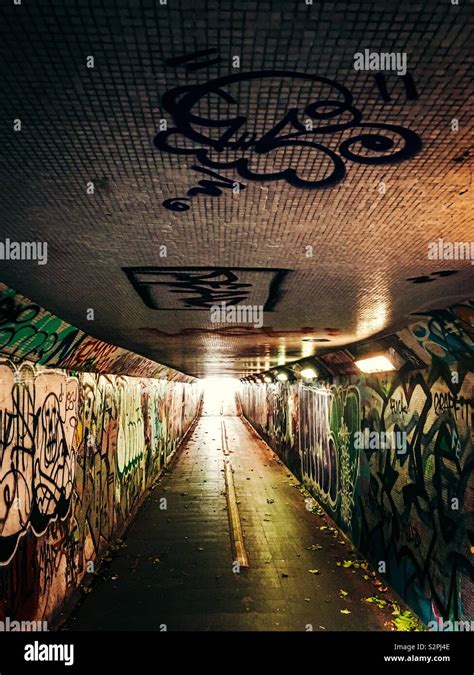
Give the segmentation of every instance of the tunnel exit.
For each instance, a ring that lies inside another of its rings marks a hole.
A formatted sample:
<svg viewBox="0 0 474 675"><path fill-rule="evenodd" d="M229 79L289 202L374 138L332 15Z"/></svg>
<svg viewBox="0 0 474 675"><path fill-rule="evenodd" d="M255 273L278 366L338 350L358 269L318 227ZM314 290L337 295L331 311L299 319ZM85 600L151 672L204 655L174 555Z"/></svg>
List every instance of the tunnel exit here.
<svg viewBox="0 0 474 675"><path fill-rule="evenodd" d="M228 377L211 377L213 376L202 379L203 405L203 415L232 415L236 414L236 408L237 404L236 397L241 382L236 378Z"/></svg>

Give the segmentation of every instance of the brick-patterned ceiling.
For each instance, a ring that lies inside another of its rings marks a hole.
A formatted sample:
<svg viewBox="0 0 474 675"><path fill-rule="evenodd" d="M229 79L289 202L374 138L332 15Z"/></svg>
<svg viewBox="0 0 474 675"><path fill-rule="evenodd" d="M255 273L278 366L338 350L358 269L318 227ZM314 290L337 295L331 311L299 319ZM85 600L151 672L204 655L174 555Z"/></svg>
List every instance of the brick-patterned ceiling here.
<svg viewBox="0 0 474 675"><path fill-rule="evenodd" d="M469 148L472 125L468 101L471 57L468 48L473 16L468 3L394 1L360 2L236 0L112 0L24 0L20 6L5 1L1 6L2 59L0 240L48 242L48 265L0 260L0 279L86 332L195 375L226 373L240 374L301 357L316 348L342 345L401 326L411 314L431 306L443 306L472 294L474 268L468 260L428 260L429 241L469 241L472 200ZM211 323L209 310L184 300L214 298L208 277L199 281L211 294L188 287L190 278L211 274L214 268L230 285L213 287L237 297L246 288L253 303L266 305L263 328L222 326ZM389 73L377 83L374 73L354 70L354 53L366 50L407 54L408 78ZM223 186L220 195L193 194L193 188L212 178L194 165L243 185L240 191ZM408 156L398 162L366 163L367 157L395 155L403 149L406 138ZM362 134L382 134L382 142L367 141L342 144ZM186 210L173 211L162 204L179 196ZM334 183L318 189L307 184L331 177ZM218 141L229 129L234 119L235 130L219 148ZM288 114L286 127L268 133ZM268 180L268 174L287 171L279 180ZM164 123L178 131L158 134ZM203 52L184 62L177 57ZM94 183L94 194L87 194L87 183ZM89 56L94 56L94 68L86 67ZM185 89L162 97L177 86ZM12 128L21 119L21 133Z"/></svg>

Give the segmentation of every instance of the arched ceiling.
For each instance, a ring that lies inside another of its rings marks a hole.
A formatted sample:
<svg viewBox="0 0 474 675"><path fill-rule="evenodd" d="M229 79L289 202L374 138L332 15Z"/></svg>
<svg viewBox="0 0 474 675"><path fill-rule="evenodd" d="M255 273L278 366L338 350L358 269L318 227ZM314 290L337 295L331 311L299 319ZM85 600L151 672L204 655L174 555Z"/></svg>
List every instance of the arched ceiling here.
<svg viewBox="0 0 474 675"><path fill-rule="evenodd" d="M289 2L210 0L135 0L29 0L19 6L1 5L2 60L0 242L48 242L48 264L0 259L0 280L92 335L194 375L231 374L238 375L399 328L418 312L472 296L474 268L469 260L440 260L429 254L429 242L470 242L472 191L469 157L471 138L469 50L472 16L467 3L434 2ZM223 300L263 308L263 325L214 323L208 306ZM406 54L406 75L355 69L355 54L369 52Z"/></svg>

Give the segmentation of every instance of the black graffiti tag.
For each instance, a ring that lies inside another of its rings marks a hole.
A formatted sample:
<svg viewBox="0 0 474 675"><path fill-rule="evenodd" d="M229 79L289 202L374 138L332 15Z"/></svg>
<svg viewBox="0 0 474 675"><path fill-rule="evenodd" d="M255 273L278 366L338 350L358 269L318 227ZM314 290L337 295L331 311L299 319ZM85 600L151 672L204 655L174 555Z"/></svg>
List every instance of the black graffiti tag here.
<svg viewBox="0 0 474 675"><path fill-rule="evenodd" d="M246 186L210 170L234 170L242 179L252 181L273 181L282 180L296 188L317 189L334 186L344 178L346 171L344 159L363 164L389 164L406 160L421 151L422 141L416 133L402 126L363 121L361 111L354 106L352 93L341 84L321 76L282 70L261 70L230 75L211 80L206 83L176 87L166 92L162 101L164 108L172 118L175 126L157 134L154 139L155 148L172 155L194 156L201 166L194 164L193 169L210 175L213 180L201 180L198 187L189 189L186 196L164 200L163 205L169 210L180 212L190 210L190 199L198 194L219 197L223 189L238 186L242 190ZM336 93L329 98L319 98L305 106L302 112L306 119L312 120L309 127L301 121L302 114L298 108L290 108L279 122L259 136L255 132L243 131L249 119L238 112L234 117L216 118L199 114L195 109L207 97L214 96L227 105L238 106L238 100L225 89L236 83L256 81L261 83L272 79L288 79L328 86ZM257 156L266 156L282 148L310 149L318 154L321 161L327 166L324 175L310 180L303 178L299 166L289 165L274 171L257 171L251 165ZM350 130L358 130L358 134L340 142L337 153L321 141L323 136ZM229 152L237 153L239 157L228 159ZM400 148L392 136L403 143Z"/></svg>
<svg viewBox="0 0 474 675"><path fill-rule="evenodd" d="M180 298L186 307L208 308L217 303L224 302L228 305L235 305L247 298L252 284L248 283L239 283L239 277L229 269L216 269L207 273L197 272L173 272L174 281L160 282L156 285L166 285L172 294L189 294L195 297Z"/></svg>

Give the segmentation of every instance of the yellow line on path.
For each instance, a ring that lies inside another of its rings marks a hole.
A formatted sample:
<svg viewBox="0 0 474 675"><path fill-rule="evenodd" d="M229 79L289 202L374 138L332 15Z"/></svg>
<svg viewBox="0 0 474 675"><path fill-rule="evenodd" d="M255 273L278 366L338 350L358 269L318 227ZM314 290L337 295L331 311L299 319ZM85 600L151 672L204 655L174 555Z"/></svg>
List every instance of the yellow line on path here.
<svg viewBox="0 0 474 675"><path fill-rule="evenodd" d="M230 453L229 452L227 435L226 430L225 423L222 419L221 424L221 437L222 449L224 453L224 455L229 455Z"/></svg>
<svg viewBox="0 0 474 675"><path fill-rule="evenodd" d="M230 529L231 541L233 550L234 560L238 562L241 568L249 568L249 562L245 547L240 517L237 502L234 484L232 466L227 458L224 463L225 469L225 474L226 494L228 510Z"/></svg>

